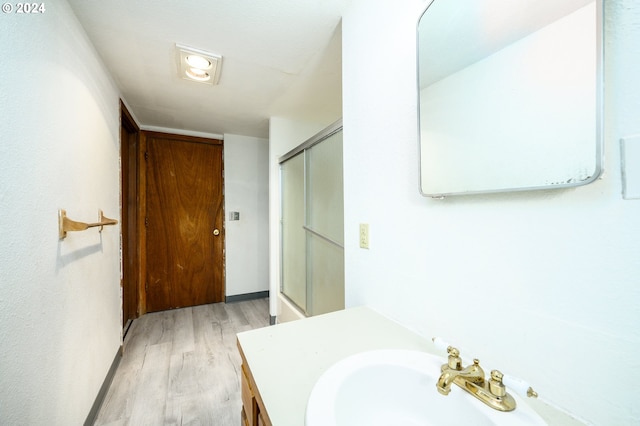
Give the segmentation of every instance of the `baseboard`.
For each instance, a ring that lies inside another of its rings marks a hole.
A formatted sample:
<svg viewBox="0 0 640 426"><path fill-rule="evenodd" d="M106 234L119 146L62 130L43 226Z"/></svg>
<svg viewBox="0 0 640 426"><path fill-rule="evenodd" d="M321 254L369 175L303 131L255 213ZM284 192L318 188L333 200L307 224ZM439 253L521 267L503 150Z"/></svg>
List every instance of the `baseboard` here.
<svg viewBox="0 0 640 426"><path fill-rule="evenodd" d="M236 295L228 296L225 297L225 303L231 303L250 300L256 299L260 299L269 297L269 291L259 291L261 292L248 293Z"/></svg>
<svg viewBox="0 0 640 426"><path fill-rule="evenodd" d="M123 348L121 345L115 356L111 366L98 393L91 409L84 423L84 426L92 426L95 422L103 402L114 377L118 366L122 357L123 352Z"/></svg>
<svg viewBox="0 0 640 426"><path fill-rule="evenodd" d="M129 330L133 322L133 320L129 318L123 328L123 343L126 339L126 337Z"/></svg>

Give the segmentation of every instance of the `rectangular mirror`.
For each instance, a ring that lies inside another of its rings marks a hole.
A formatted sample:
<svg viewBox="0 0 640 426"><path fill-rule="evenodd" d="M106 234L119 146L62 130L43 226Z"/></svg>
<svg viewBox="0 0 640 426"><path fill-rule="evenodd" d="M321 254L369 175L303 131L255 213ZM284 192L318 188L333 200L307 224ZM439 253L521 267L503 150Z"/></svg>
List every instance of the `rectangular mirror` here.
<svg viewBox="0 0 640 426"><path fill-rule="evenodd" d="M590 183L600 175L602 167L602 0L432 0L418 22L418 64L420 163L420 188L423 195L437 197L452 195L571 187Z"/></svg>

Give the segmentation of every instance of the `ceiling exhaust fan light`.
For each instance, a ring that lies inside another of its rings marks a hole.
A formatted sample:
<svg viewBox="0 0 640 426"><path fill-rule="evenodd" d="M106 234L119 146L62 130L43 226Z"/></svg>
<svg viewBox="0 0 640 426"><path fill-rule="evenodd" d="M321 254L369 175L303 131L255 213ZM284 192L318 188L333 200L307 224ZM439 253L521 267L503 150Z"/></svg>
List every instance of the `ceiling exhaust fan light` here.
<svg viewBox="0 0 640 426"><path fill-rule="evenodd" d="M201 50L178 44L176 44L176 56L178 76L183 79L215 86L218 82L221 68L222 56Z"/></svg>

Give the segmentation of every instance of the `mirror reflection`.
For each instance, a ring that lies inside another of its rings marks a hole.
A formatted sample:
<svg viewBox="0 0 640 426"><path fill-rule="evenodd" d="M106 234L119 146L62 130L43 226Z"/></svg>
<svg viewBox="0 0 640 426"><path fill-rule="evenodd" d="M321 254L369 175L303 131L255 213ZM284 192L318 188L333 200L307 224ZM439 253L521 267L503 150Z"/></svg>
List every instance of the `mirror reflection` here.
<svg viewBox="0 0 640 426"><path fill-rule="evenodd" d="M418 60L421 190L424 195L438 197L447 195L570 187L593 182L601 172L601 82L602 78L601 31L601 0L558 0L542 2L535 0L433 0L418 23Z"/></svg>

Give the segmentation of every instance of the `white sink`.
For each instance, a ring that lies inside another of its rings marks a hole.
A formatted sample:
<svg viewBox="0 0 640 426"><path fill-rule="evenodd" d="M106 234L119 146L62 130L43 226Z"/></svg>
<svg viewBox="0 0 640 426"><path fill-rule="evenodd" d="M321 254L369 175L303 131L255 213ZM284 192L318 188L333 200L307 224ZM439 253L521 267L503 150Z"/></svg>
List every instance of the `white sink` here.
<svg viewBox="0 0 640 426"><path fill-rule="evenodd" d="M542 418L514 394L517 404L516 411L500 412L487 406L454 384L449 395L445 396L438 393L435 385L440 373L440 367L446 360L424 352L404 350L379 350L360 353L341 360L328 369L317 381L308 400L305 422L306 426L400 426L427 425L440 426L455 425L496 426L546 425Z"/></svg>

